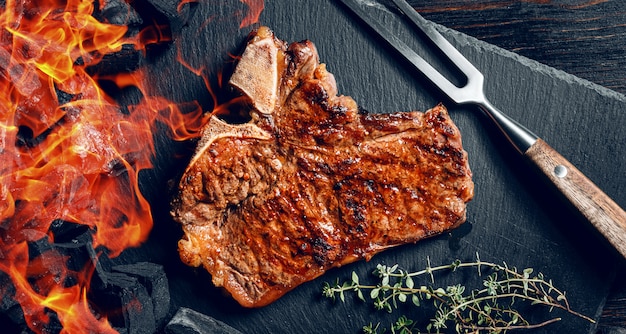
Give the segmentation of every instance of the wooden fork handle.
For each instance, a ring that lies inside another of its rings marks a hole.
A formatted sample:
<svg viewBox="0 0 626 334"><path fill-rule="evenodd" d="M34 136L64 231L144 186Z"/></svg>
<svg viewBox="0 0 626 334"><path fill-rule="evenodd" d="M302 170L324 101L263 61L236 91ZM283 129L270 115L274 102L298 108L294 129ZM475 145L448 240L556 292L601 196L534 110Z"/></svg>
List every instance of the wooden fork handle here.
<svg viewBox="0 0 626 334"><path fill-rule="evenodd" d="M525 156L531 160L552 182L568 200L572 203L615 248L626 259L626 212L589 179L566 159L543 140L539 139L526 151Z"/></svg>

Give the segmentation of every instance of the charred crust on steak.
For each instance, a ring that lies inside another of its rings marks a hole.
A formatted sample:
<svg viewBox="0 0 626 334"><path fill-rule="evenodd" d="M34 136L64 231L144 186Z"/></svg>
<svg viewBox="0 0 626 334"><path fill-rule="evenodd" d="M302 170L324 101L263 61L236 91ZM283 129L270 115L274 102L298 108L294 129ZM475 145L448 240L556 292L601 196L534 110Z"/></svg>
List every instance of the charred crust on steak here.
<svg viewBox="0 0 626 334"><path fill-rule="evenodd" d="M184 234L178 245L181 260L191 266L202 266L211 274L214 285L223 287L244 307L254 307L267 305L298 285L322 275L328 269L362 259L368 260L377 253L390 247L415 242L455 227L465 220L466 204L473 196L473 185L466 152L462 149L461 136L442 104L426 112L371 114L359 108L353 99L338 94L334 77L319 60L316 48L309 40L288 44L277 39L267 27L261 27L252 35L229 81L242 95L249 109L250 121L242 124L229 124L215 117L206 125L196 151L179 184L178 194L172 202L172 216L181 224Z"/></svg>

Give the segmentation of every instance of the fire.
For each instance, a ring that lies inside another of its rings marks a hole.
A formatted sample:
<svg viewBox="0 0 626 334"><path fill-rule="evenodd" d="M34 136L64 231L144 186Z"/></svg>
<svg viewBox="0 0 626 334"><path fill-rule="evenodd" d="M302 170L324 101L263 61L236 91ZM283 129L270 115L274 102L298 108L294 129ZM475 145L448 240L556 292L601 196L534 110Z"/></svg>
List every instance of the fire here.
<svg viewBox="0 0 626 334"><path fill-rule="evenodd" d="M258 22L260 14L264 8L264 0L239 0L246 4L249 8L248 14L245 16L240 25L240 29L246 27L254 23Z"/></svg>
<svg viewBox="0 0 626 334"><path fill-rule="evenodd" d="M50 321L50 310L54 313L66 332L114 332L105 318L96 316L90 311L86 297L90 267L74 273L64 266L64 257L52 250L45 251L34 258L29 258L29 244L42 240L55 241L49 227L54 220L61 220L86 225L94 231L94 247L104 246L114 255L145 240L152 225L149 206L137 188L137 172L149 166L150 148L139 143L151 142L151 125L159 115L157 110L141 107L128 114L122 113L119 106L98 87L96 79L88 74L86 69L98 63L104 55L119 51L125 43L139 47L138 40L126 37L127 27L101 23L92 16L93 4L85 1L63 2L7 2L0 18L2 25L0 60L2 93L0 107L2 148L0 152L0 184L2 237L0 269L10 275L16 290L15 298L22 306L27 323L35 331L42 332ZM69 276L76 283L66 286ZM45 263L51 259L57 263Z"/></svg>
<svg viewBox="0 0 626 334"><path fill-rule="evenodd" d="M139 190L138 175L141 170L150 168L154 152L153 135L156 123L167 124L176 140L182 140L196 136L205 116L201 108L192 102L182 108L161 97L150 96L143 86L141 69L104 78L89 73L89 68L99 64L106 55L118 52L125 46L131 46L136 50L145 50L146 45L167 38L158 27L151 27L133 36L129 36L127 27L98 21L94 16L94 2L86 0L6 0L0 19L0 270L9 275L16 290L14 298L21 304L28 326L35 332L45 332L53 314L66 333L98 332L103 333L115 332L103 314L95 314L86 295L95 264L89 262L77 270L68 268L66 257L52 247L30 258L29 244L41 242L53 244L56 236L50 229L54 221L61 221L84 226L91 231L94 249L106 249L108 256L117 256L125 249L138 246L147 239L153 223L149 204ZM103 78L119 87L135 86L143 93L143 99L137 105L121 106L97 84ZM263 8L263 0L240 0L249 6L249 12L241 23L242 28L255 22Z"/></svg>

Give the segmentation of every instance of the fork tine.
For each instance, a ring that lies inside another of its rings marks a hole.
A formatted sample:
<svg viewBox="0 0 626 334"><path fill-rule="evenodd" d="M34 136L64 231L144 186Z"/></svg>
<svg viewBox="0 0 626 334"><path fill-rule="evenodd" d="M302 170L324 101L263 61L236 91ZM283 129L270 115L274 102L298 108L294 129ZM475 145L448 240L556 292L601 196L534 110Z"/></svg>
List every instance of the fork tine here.
<svg viewBox="0 0 626 334"><path fill-rule="evenodd" d="M379 22L378 18L373 16L370 8L364 8L372 4L363 0L340 0L377 33L383 39L394 48L410 63L453 101L458 104L472 104L476 105L489 116L519 152L524 153L536 142L538 137L533 133L500 111L488 101L483 90L484 77L480 71L473 65L413 8L404 0L392 0L397 9L405 16L433 42L467 78L466 84L462 87L455 86L426 61Z"/></svg>
<svg viewBox="0 0 626 334"><path fill-rule="evenodd" d="M466 86L458 87L453 84L431 65L379 22L378 18L374 17L359 2L363 0L340 0L346 5L359 17L364 21L383 39L394 48L418 70L424 74L428 79L453 101L458 104L472 103L479 104L484 103L483 83L484 79L482 74L452 45L404 0L392 0L395 6L419 29L430 38L433 42L467 78Z"/></svg>
<svg viewBox="0 0 626 334"><path fill-rule="evenodd" d="M438 87L452 99L456 102L456 100L449 94L458 88L449 81L419 55L392 33L365 9L358 2L358 0L340 0L347 6L360 18L364 21L383 39L401 54L411 64L419 71L421 72Z"/></svg>
<svg viewBox="0 0 626 334"><path fill-rule="evenodd" d="M403 14L433 42L443 53L447 57L467 76L468 81L476 77L482 77L482 73L466 58L425 19L413 8L404 0L391 0Z"/></svg>

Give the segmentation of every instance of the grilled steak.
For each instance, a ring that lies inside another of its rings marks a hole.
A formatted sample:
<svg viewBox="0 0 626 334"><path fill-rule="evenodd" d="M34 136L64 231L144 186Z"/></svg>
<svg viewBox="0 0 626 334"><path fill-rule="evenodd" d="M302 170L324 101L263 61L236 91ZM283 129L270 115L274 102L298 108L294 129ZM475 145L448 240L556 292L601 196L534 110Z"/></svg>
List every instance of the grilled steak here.
<svg viewBox="0 0 626 334"><path fill-rule="evenodd" d="M249 107L250 121L242 124L230 124L213 116L204 129L195 154L181 180L177 197L172 201L172 216L183 225L184 237L178 242L181 260L191 266L204 266L212 276L214 285L225 287L242 306L255 307L268 304L303 282L316 278L330 268L373 256L386 248L419 240L452 228L465 221L466 203L473 197L473 184L466 154L462 147L461 136L444 107L439 105L428 111L385 114L371 114L361 111L350 97L338 96L334 78L319 61L315 46L309 41L287 44L275 38L268 28L262 27L253 34L230 80L230 84L240 90Z"/></svg>

